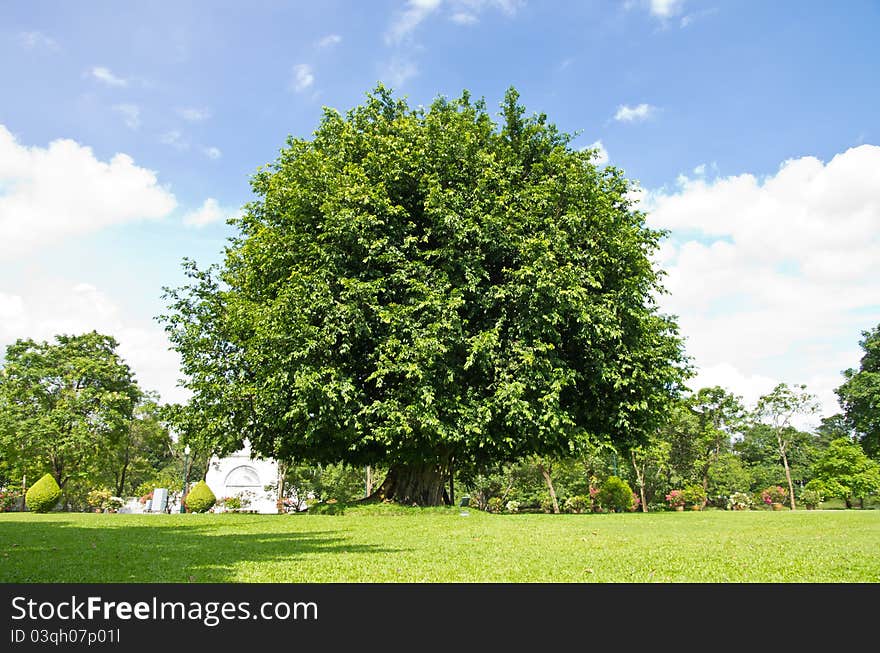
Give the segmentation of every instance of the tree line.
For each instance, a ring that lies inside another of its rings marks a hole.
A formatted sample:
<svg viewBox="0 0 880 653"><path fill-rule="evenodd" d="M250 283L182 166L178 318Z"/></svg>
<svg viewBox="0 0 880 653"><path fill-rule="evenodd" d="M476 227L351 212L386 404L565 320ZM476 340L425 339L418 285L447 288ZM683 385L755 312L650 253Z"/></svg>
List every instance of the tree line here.
<svg viewBox="0 0 880 653"><path fill-rule="evenodd" d="M872 406L880 397L877 389L880 325L863 335L861 368L847 370L837 393L844 412L823 418L816 429L802 431L795 423L815 412L816 404L804 386L779 385L747 409L741 398L720 387L703 388L670 402L665 419L643 444L626 448L593 441L566 456L532 454L516 459L457 469L444 489L450 498L468 496L471 506L497 512L573 512L667 509L679 505L722 508L759 507L768 501L767 490L779 489L788 507L812 507L837 498L845 507L861 506L880 492L876 430L862 430L872 423ZM170 426L191 412L183 405L160 405L154 395L139 388L129 368L119 356L115 339L94 332L77 336L58 336L53 343L20 340L7 348L0 380L0 489L6 510L19 506L26 486L48 472L62 488L66 510L93 509L89 495L101 489L117 497L142 496L161 486L180 493L184 481L182 442L171 439ZM274 488L289 511L306 509L308 499L353 502L370 495L370 483L380 486L389 469L381 464L368 469L342 461L317 465L293 458L280 461L282 486ZM187 474L193 481L205 476L211 456L222 455L225 440L195 440ZM621 482L627 489L607 499L602 493L608 482Z"/></svg>

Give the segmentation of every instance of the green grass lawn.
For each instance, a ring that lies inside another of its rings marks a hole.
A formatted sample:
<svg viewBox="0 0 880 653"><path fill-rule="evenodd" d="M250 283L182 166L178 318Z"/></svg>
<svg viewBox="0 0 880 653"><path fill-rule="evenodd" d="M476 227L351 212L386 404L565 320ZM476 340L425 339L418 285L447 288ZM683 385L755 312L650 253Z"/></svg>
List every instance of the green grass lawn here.
<svg viewBox="0 0 880 653"><path fill-rule="evenodd" d="M880 511L686 512L682 513L559 515L492 515L472 510L464 517L458 509L351 510L342 515L199 515L50 514L0 513L0 582L432 582L770 582L880 582Z"/></svg>

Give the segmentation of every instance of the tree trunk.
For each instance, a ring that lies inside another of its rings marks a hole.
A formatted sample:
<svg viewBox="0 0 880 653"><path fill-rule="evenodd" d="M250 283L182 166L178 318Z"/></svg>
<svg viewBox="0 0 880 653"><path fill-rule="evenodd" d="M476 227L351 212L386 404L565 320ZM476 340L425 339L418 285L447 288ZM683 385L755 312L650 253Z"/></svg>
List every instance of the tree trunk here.
<svg viewBox="0 0 880 653"><path fill-rule="evenodd" d="M637 463L635 452L631 450L631 457L634 471L635 471L637 482L639 489L641 501L641 510L644 514L648 512L645 497L645 468L640 469Z"/></svg>
<svg viewBox="0 0 880 653"><path fill-rule="evenodd" d="M790 505L792 511L796 510L794 490L793 487L790 470L787 459L784 449L781 452L785 471L789 489L789 493Z"/></svg>
<svg viewBox="0 0 880 653"><path fill-rule="evenodd" d="M550 474L550 470L542 464L540 466L540 470L549 490L553 506L553 510L555 514L559 514L560 512L557 498Z"/></svg>
<svg viewBox="0 0 880 653"><path fill-rule="evenodd" d="M449 504L449 498L445 488L446 472L437 465L393 465L389 470L384 481L375 492L370 495L366 500L391 501L401 504L423 506L440 506Z"/></svg>
<svg viewBox="0 0 880 653"><path fill-rule="evenodd" d="M451 458L449 466L449 500L451 505L455 505L454 477L453 461Z"/></svg>

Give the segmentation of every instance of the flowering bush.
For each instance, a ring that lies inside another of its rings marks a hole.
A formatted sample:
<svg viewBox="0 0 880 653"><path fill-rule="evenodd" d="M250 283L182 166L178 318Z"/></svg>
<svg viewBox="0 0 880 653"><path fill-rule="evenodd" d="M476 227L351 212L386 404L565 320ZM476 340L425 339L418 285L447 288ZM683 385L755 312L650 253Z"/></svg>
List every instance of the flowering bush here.
<svg viewBox="0 0 880 653"><path fill-rule="evenodd" d="M632 495L633 497L633 504L630 510L634 512L639 510L640 509L641 501L639 496L638 496L634 491Z"/></svg>
<svg viewBox="0 0 880 653"><path fill-rule="evenodd" d="M242 502L240 497L237 496L223 497L218 503L227 510L238 510L242 508Z"/></svg>
<svg viewBox="0 0 880 653"><path fill-rule="evenodd" d="M788 491L782 487L777 485L778 486L771 486L763 490L761 494L762 501L767 505L771 505L774 503L784 503L788 497Z"/></svg>
<svg viewBox="0 0 880 653"><path fill-rule="evenodd" d="M90 507L102 510L107 508L107 503L111 499L112 493L109 489L103 488L90 491L87 496L87 501Z"/></svg>
<svg viewBox="0 0 880 653"><path fill-rule="evenodd" d="M598 500L599 488L593 484L591 479L591 484L589 488L589 492L590 508L592 511L596 511L599 509Z"/></svg>
<svg viewBox="0 0 880 653"><path fill-rule="evenodd" d="M0 512L7 512L13 510L18 502L19 495L11 491L0 491Z"/></svg>
<svg viewBox="0 0 880 653"><path fill-rule="evenodd" d="M590 508L590 500L586 497L582 495L572 495L574 496L567 497L564 503L563 508L565 512L578 513L582 513L586 511Z"/></svg>
<svg viewBox="0 0 880 653"><path fill-rule="evenodd" d="M752 507L753 503L748 494L741 492L736 492L730 496L728 500L728 509L735 510L747 510Z"/></svg>
<svg viewBox="0 0 880 653"><path fill-rule="evenodd" d="M511 500L506 503L506 508L508 512L513 513L518 512L520 506L519 501Z"/></svg>
<svg viewBox="0 0 880 653"><path fill-rule="evenodd" d="M672 490L665 498L669 506L673 508L678 507L684 506L685 502L684 496L681 490Z"/></svg>
<svg viewBox="0 0 880 653"><path fill-rule="evenodd" d="M685 505L692 506L702 506L706 500L706 494L701 485L695 484L691 484L682 489L682 497L684 500Z"/></svg>
<svg viewBox="0 0 880 653"><path fill-rule="evenodd" d="M110 489L104 488L100 488L89 492L87 496L88 505L98 511L116 512L125 504L122 498L113 496Z"/></svg>

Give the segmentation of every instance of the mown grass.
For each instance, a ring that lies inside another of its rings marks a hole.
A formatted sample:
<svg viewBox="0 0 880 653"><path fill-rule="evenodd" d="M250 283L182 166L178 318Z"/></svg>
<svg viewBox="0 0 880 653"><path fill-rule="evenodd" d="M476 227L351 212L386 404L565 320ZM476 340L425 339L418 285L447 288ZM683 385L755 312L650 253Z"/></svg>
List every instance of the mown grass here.
<svg viewBox="0 0 880 653"><path fill-rule="evenodd" d="M457 509L346 510L345 515L204 515L46 514L9 513L0 515L0 582L171 582L383 582L536 582L675 583L880 582L880 511L780 511L562 515L492 515L471 510L464 515Z"/></svg>

